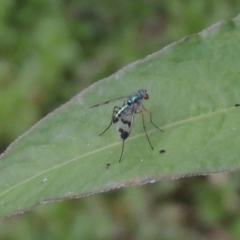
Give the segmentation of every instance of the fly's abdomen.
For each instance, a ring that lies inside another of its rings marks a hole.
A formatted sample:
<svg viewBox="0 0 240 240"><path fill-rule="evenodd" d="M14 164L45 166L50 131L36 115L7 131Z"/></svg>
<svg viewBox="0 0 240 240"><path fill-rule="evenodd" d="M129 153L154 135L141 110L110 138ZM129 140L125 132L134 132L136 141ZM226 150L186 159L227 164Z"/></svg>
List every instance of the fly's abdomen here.
<svg viewBox="0 0 240 240"><path fill-rule="evenodd" d="M127 113L129 111L129 107L125 105L123 105L115 114L113 117L113 123L117 123L120 119L124 118L124 117Z"/></svg>

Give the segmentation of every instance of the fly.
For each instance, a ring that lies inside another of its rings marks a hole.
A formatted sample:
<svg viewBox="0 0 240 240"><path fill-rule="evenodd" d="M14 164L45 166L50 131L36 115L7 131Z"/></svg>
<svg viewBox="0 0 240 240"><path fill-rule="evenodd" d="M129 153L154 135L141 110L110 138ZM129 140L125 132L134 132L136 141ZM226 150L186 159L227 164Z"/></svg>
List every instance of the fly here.
<svg viewBox="0 0 240 240"><path fill-rule="evenodd" d="M120 157L119 162L121 162L122 157L124 150L124 146L125 140L129 137L133 125L134 119L136 113L140 113L142 114L142 118L143 128L148 141L151 148L153 149L153 148L146 130L144 118L144 113L142 112L146 112L148 113L150 117L150 121L153 126L159 130L164 131L157 126L157 125L153 123L152 118L152 113L146 109L144 107L142 103L142 99L148 100L149 96L146 90L141 89L141 90L128 96L121 97L110 100L107 101L102 103L91 106L90 108L95 107L106 104L113 101L121 99L126 98L126 99L121 107L117 106L114 107L113 110L110 124L107 127L104 131L99 134L99 136L103 135L110 127L113 124L117 124L117 130L122 140L122 148Z"/></svg>

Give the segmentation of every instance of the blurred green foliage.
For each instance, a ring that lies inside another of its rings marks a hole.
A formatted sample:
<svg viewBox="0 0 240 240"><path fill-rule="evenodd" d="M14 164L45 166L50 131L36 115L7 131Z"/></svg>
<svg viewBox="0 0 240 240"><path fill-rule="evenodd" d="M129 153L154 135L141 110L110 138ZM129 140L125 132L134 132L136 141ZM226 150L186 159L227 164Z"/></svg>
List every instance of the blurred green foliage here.
<svg viewBox="0 0 240 240"><path fill-rule="evenodd" d="M4 150L11 141L26 130L39 119L92 83L113 73L123 66L158 50L167 44L187 35L197 32L218 21L235 17L239 13L240 4L239 0L180 0L172 1L162 0L114 1L40 0L1 0L0 6L0 150ZM143 239L224 239L237 238L240 234L239 187L239 178L236 173L229 175L214 175L206 178L202 177L189 178L175 181L165 181L152 185L133 187L80 199L45 205L25 214L2 220L0 224L0 239Z"/></svg>

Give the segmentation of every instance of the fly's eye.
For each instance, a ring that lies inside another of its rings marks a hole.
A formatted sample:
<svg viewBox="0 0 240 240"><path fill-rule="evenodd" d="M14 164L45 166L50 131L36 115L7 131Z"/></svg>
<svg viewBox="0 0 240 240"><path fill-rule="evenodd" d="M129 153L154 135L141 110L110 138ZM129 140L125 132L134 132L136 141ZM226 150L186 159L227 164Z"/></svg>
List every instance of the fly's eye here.
<svg viewBox="0 0 240 240"><path fill-rule="evenodd" d="M144 99L149 99L149 96L146 92L143 96Z"/></svg>

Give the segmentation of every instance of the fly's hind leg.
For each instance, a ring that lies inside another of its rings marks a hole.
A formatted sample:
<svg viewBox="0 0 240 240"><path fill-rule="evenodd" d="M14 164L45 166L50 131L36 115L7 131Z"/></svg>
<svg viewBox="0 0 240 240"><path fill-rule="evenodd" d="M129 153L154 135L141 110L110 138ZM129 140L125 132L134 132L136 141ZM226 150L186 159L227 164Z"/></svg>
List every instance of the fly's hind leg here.
<svg viewBox="0 0 240 240"><path fill-rule="evenodd" d="M122 145L121 156L120 154L119 162L120 164L123 154L124 150L124 146L125 140L123 140Z"/></svg>
<svg viewBox="0 0 240 240"><path fill-rule="evenodd" d="M154 127L158 129L158 130L163 132L163 130L158 127L154 122L153 124L152 117L152 112L149 111L145 108L144 107L142 104L141 106L144 110L145 111L149 114L150 118L150 122Z"/></svg>
<svg viewBox="0 0 240 240"><path fill-rule="evenodd" d="M148 135L146 129L144 118L144 114L142 110L139 110L135 113L141 113L142 115L142 120L144 131L148 141L151 148L152 149L154 149L152 145ZM152 113L146 109L145 109L143 105L142 104L142 109L149 114L150 118L150 122L159 130L162 131L164 130L160 129L157 125L152 122Z"/></svg>
<svg viewBox="0 0 240 240"><path fill-rule="evenodd" d="M148 141L150 146L152 150L154 149L152 145L146 130L146 128L145 124L143 111L139 110L135 113L141 113L142 114L142 118L143 128Z"/></svg>
<svg viewBox="0 0 240 240"><path fill-rule="evenodd" d="M113 123L115 123L113 119L114 119L114 114L121 108L117 106L115 106L113 110L113 111L110 124L109 124L105 130L99 134L99 136L103 135L110 127L112 124Z"/></svg>

